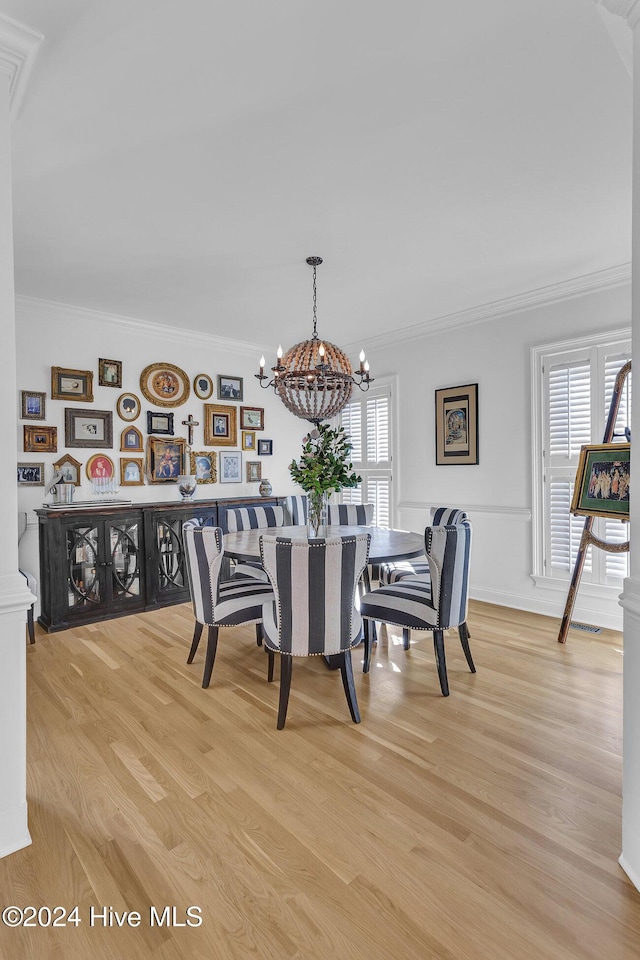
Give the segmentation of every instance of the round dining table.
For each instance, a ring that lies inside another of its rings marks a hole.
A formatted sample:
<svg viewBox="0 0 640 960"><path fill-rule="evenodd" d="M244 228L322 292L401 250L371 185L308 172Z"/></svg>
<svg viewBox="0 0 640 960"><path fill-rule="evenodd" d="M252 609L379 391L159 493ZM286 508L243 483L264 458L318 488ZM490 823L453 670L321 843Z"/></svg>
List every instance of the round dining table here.
<svg viewBox="0 0 640 960"><path fill-rule="evenodd" d="M369 564L407 560L423 555L425 548L423 536L409 531L390 529L375 526L337 525L326 527L326 536L342 536L363 533L369 533L371 537L369 553ZM260 536L267 535L285 537L294 541L306 541L308 537L307 526L285 526L254 529L225 533L224 538L224 551L226 556L241 561L254 561L260 558Z"/></svg>

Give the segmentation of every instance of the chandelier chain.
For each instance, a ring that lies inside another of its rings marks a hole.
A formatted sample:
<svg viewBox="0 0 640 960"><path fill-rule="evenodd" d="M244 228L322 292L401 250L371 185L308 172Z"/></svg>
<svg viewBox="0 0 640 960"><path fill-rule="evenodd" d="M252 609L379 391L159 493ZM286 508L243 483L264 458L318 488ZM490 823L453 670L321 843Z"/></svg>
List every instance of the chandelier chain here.
<svg viewBox="0 0 640 960"><path fill-rule="evenodd" d="M318 339L317 328L317 298L316 275L317 268L314 264L313 269L313 339L316 340Z"/></svg>

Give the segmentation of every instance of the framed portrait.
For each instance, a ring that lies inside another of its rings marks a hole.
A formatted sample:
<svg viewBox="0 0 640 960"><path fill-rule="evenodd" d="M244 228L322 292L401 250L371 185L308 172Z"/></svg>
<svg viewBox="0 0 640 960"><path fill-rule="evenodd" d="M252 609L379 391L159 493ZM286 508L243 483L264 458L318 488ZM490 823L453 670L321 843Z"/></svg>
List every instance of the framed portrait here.
<svg viewBox="0 0 640 960"><path fill-rule="evenodd" d="M41 420L45 420L46 398L46 393L42 392L28 391L21 391L21 419Z"/></svg>
<svg viewBox="0 0 640 960"><path fill-rule="evenodd" d="M65 408L65 443L66 447L107 448L112 448L112 412L99 410Z"/></svg>
<svg viewBox="0 0 640 960"><path fill-rule="evenodd" d="M27 486L44 486L44 463L17 463L17 481L18 485Z"/></svg>
<svg viewBox="0 0 640 960"><path fill-rule="evenodd" d="M117 400L116 409L119 417L126 421L133 421L139 417L141 409L140 399L134 393L122 393Z"/></svg>
<svg viewBox="0 0 640 960"><path fill-rule="evenodd" d="M99 358L99 375L98 377L99 385L104 386L114 387L122 389L122 361L112 360L103 358Z"/></svg>
<svg viewBox="0 0 640 960"><path fill-rule="evenodd" d="M218 400L224 400L242 401L243 397L243 378L222 375L218 375L217 381L218 385Z"/></svg>
<svg viewBox="0 0 640 960"><path fill-rule="evenodd" d="M142 433L134 426L129 426L122 431L121 436L120 448L121 452L143 452L144 449Z"/></svg>
<svg viewBox="0 0 640 960"><path fill-rule="evenodd" d="M146 367L140 375L140 390L149 402L159 406L172 407L178 406L186 402L190 394L190 382L188 376L181 368L169 363L155 363Z"/></svg>
<svg viewBox="0 0 640 960"><path fill-rule="evenodd" d="M237 416L235 407L221 404L205 404L204 445L237 446Z"/></svg>
<svg viewBox="0 0 640 960"><path fill-rule="evenodd" d="M63 476L63 482L72 484L77 487L81 485L81 468L82 464L70 455L65 454L53 464L54 471L60 471Z"/></svg>
<svg viewBox="0 0 640 960"><path fill-rule="evenodd" d="M478 384L469 384L463 386L439 389L435 391L435 413L436 465L455 464L478 464Z"/></svg>
<svg viewBox="0 0 640 960"><path fill-rule="evenodd" d="M137 485L144 485L144 466L142 458L120 458L120 486Z"/></svg>
<svg viewBox="0 0 640 960"><path fill-rule="evenodd" d="M23 428L24 452L57 452L57 428L53 426L46 426L38 427L25 424Z"/></svg>
<svg viewBox="0 0 640 960"><path fill-rule="evenodd" d="M152 483L175 482L179 476L184 473L186 442L185 438L173 438L169 440L153 436L148 438L147 445L147 456L146 471L148 479Z"/></svg>
<svg viewBox="0 0 640 960"><path fill-rule="evenodd" d="M199 374L194 377L193 384L194 393L198 399L205 400L212 396L213 390L213 380L206 374Z"/></svg>
<svg viewBox="0 0 640 960"><path fill-rule="evenodd" d="M221 483L238 483L242 482L242 454L239 452L221 451L219 455L220 459L220 474L219 479Z"/></svg>
<svg viewBox="0 0 640 960"><path fill-rule="evenodd" d="M258 447L257 451L259 456L267 456L273 454L273 441L270 439L258 439Z"/></svg>
<svg viewBox="0 0 640 960"><path fill-rule="evenodd" d="M160 413L152 411L147 411L147 433L150 434L154 433L174 436L174 413Z"/></svg>
<svg viewBox="0 0 640 960"><path fill-rule="evenodd" d="M72 401L93 402L93 373L89 371L77 370L52 366L51 371L51 398Z"/></svg>
<svg viewBox="0 0 640 960"><path fill-rule="evenodd" d="M262 464L257 461L255 462L246 462L246 482L254 482L262 480Z"/></svg>
<svg viewBox="0 0 640 960"><path fill-rule="evenodd" d="M196 482L202 484L213 483L217 481L216 458L216 453L209 451L202 451L198 452L190 451L190 474L196 477Z"/></svg>
<svg viewBox="0 0 640 960"><path fill-rule="evenodd" d="M242 431L242 449L249 451L256 451L256 433L253 431Z"/></svg>
<svg viewBox="0 0 640 960"><path fill-rule="evenodd" d="M85 470L87 477L90 481L113 479L115 476L115 466L110 457L105 454L95 454L88 459L85 466Z"/></svg>
<svg viewBox="0 0 640 960"><path fill-rule="evenodd" d="M242 406L240 409L240 421L241 429L246 430L264 430L264 408Z"/></svg>
<svg viewBox="0 0 640 960"><path fill-rule="evenodd" d="M613 518L628 520L629 516L630 447L630 443L611 443L607 444L586 445L581 448L570 512L577 515Z"/></svg>

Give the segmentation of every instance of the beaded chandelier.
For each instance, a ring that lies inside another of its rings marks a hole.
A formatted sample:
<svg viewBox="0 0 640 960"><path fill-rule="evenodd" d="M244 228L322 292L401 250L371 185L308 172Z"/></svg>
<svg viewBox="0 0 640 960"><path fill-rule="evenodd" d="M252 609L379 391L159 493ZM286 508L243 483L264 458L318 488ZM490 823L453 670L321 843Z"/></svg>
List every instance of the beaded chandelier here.
<svg viewBox="0 0 640 960"><path fill-rule="evenodd" d="M317 302L316 269L323 262L321 257L308 257L306 261L313 269L313 334L311 339L297 343L283 354L282 347L278 347L276 365L271 368L274 377L269 380L264 371L265 365L264 355L260 360L260 372L256 376L263 388L272 387L289 411L298 417L316 424L333 417L343 409L351 397L354 384L362 390L368 390L372 379L369 373L369 365L362 350L359 357L360 369L354 373L350 361L342 350L330 342L320 340L317 331Z"/></svg>

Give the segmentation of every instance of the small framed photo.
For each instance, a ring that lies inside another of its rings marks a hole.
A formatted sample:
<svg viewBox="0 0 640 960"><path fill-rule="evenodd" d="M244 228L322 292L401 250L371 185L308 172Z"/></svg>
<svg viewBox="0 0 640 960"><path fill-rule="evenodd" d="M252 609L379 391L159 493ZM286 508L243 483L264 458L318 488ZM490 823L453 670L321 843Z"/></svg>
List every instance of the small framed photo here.
<svg viewBox="0 0 640 960"><path fill-rule="evenodd" d="M202 451L198 452L190 451L190 459L191 475L195 476L197 483L204 484L216 482L217 477L216 462L216 452L207 451Z"/></svg>
<svg viewBox="0 0 640 960"><path fill-rule="evenodd" d="M24 425L23 429L24 439L24 452L57 452L57 427L51 426L35 427L37 426Z"/></svg>
<svg viewBox="0 0 640 960"><path fill-rule="evenodd" d="M218 385L218 400L225 400L242 401L243 397L243 378L220 375L219 374L217 379Z"/></svg>
<svg viewBox="0 0 640 960"><path fill-rule="evenodd" d="M194 392L197 398L203 400L209 399L213 392L213 380L206 374L199 374L194 377L193 384Z"/></svg>
<svg viewBox="0 0 640 960"><path fill-rule="evenodd" d="M77 370L52 366L51 371L51 398L70 401L93 402L93 375L92 371Z"/></svg>
<svg viewBox="0 0 640 960"><path fill-rule="evenodd" d="M116 408L119 417L126 421L133 421L139 417L141 410L141 406L139 398L134 393L122 393L117 401Z"/></svg>
<svg viewBox="0 0 640 960"><path fill-rule="evenodd" d="M112 448L112 411L106 411L85 409L65 408L65 446L74 448L78 447L95 448Z"/></svg>
<svg viewBox="0 0 640 960"><path fill-rule="evenodd" d="M219 479L221 483L242 483L242 454L238 452L221 451L219 455L220 457L220 474Z"/></svg>
<svg viewBox="0 0 640 960"><path fill-rule="evenodd" d="M17 463L17 481L18 485L27 486L44 486L44 463Z"/></svg>
<svg viewBox="0 0 640 960"><path fill-rule="evenodd" d="M149 437L147 443L147 475L151 483L158 483L176 481L178 477L184 473L186 442L185 438L175 438L168 440L157 437Z"/></svg>
<svg viewBox="0 0 640 960"><path fill-rule="evenodd" d="M122 389L122 361L99 358L99 385L104 386L114 387Z"/></svg>
<svg viewBox="0 0 640 960"><path fill-rule="evenodd" d="M576 515L615 518L625 521L629 519L630 447L630 443L610 443L604 444L582 446L577 470L573 496L570 512Z"/></svg>
<svg viewBox="0 0 640 960"><path fill-rule="evenodd" d="M144 485L144 467L142 458L120 458L120 486L137 485Z"/></svg>
<svg viewBox="0 0 640 960"><path fill-rule="evenodd" d="M89 458L85 466L86 475L89 480L103 480L115 478L115 467L113 462L110 457L104 454L95 454Z"/></svg>
<svg viewBox="0 0 640 960"><path fill-rule="evenodd" d="M236 407L220 404L205 404L204 445L237 446L237 422Z"/></svg>
<svg viewBox="0 0 640 960"><path fill-rule="evenodd" d="M54 471L63 473L63 482L72 484L77 487L81 485L81 466L83 465L69 454L65 454L53 464Z"/></svg>
<svg viewBox="0 0 640 960"><path fill-rule="evenodd" d="M129 426L122 431L121 435L120 450L123 452L143 452L144 449L142 433L134 426Z"/></svg>
<svg viewBox="0 0 640 960"><path fill-rule="evenodd" d="M41 420L45 420L46 398L46 393L42 392L26 391L21 391L21 419Z"/></svg>
<svg viewBox="0 0 640 960"><path fill-rule="evenodd" d="M242 406L240 409L240 425L243 430L264 430L264 408Z"/></svg>
<svg viewBox="0 0 640 960"><path fill-rule="evenodd" d="M257 451L259 456L267 456L273 454L273 441L270 439L258 439L258 447Z"/></svg>
<svg viewBox="0 0 640 960"><path fill-rule="evenodd" d="M242 431L242 449L249 451L256 451L256 433L253 431Z"/></svg>
<svg viewBox="0 0 640 960"><path fill-rule="evenodd" d="M246 482L256 482L262 480L262 464L259 462L246 462Z"/></svg>
<svg viewBox="0 0 640 960"><path fill-rule="evenodd" d="M435 407L436 465L470 464L475 465L479 464L478 449L478 383L455 387L435 390Z"/></svg>
<svg viewBox="0 0 640 960"><path fill-rule="evenodd" d="M174 413L160 413L152 411L147 411L147 434L153 434L174 435Z"/></svg>

